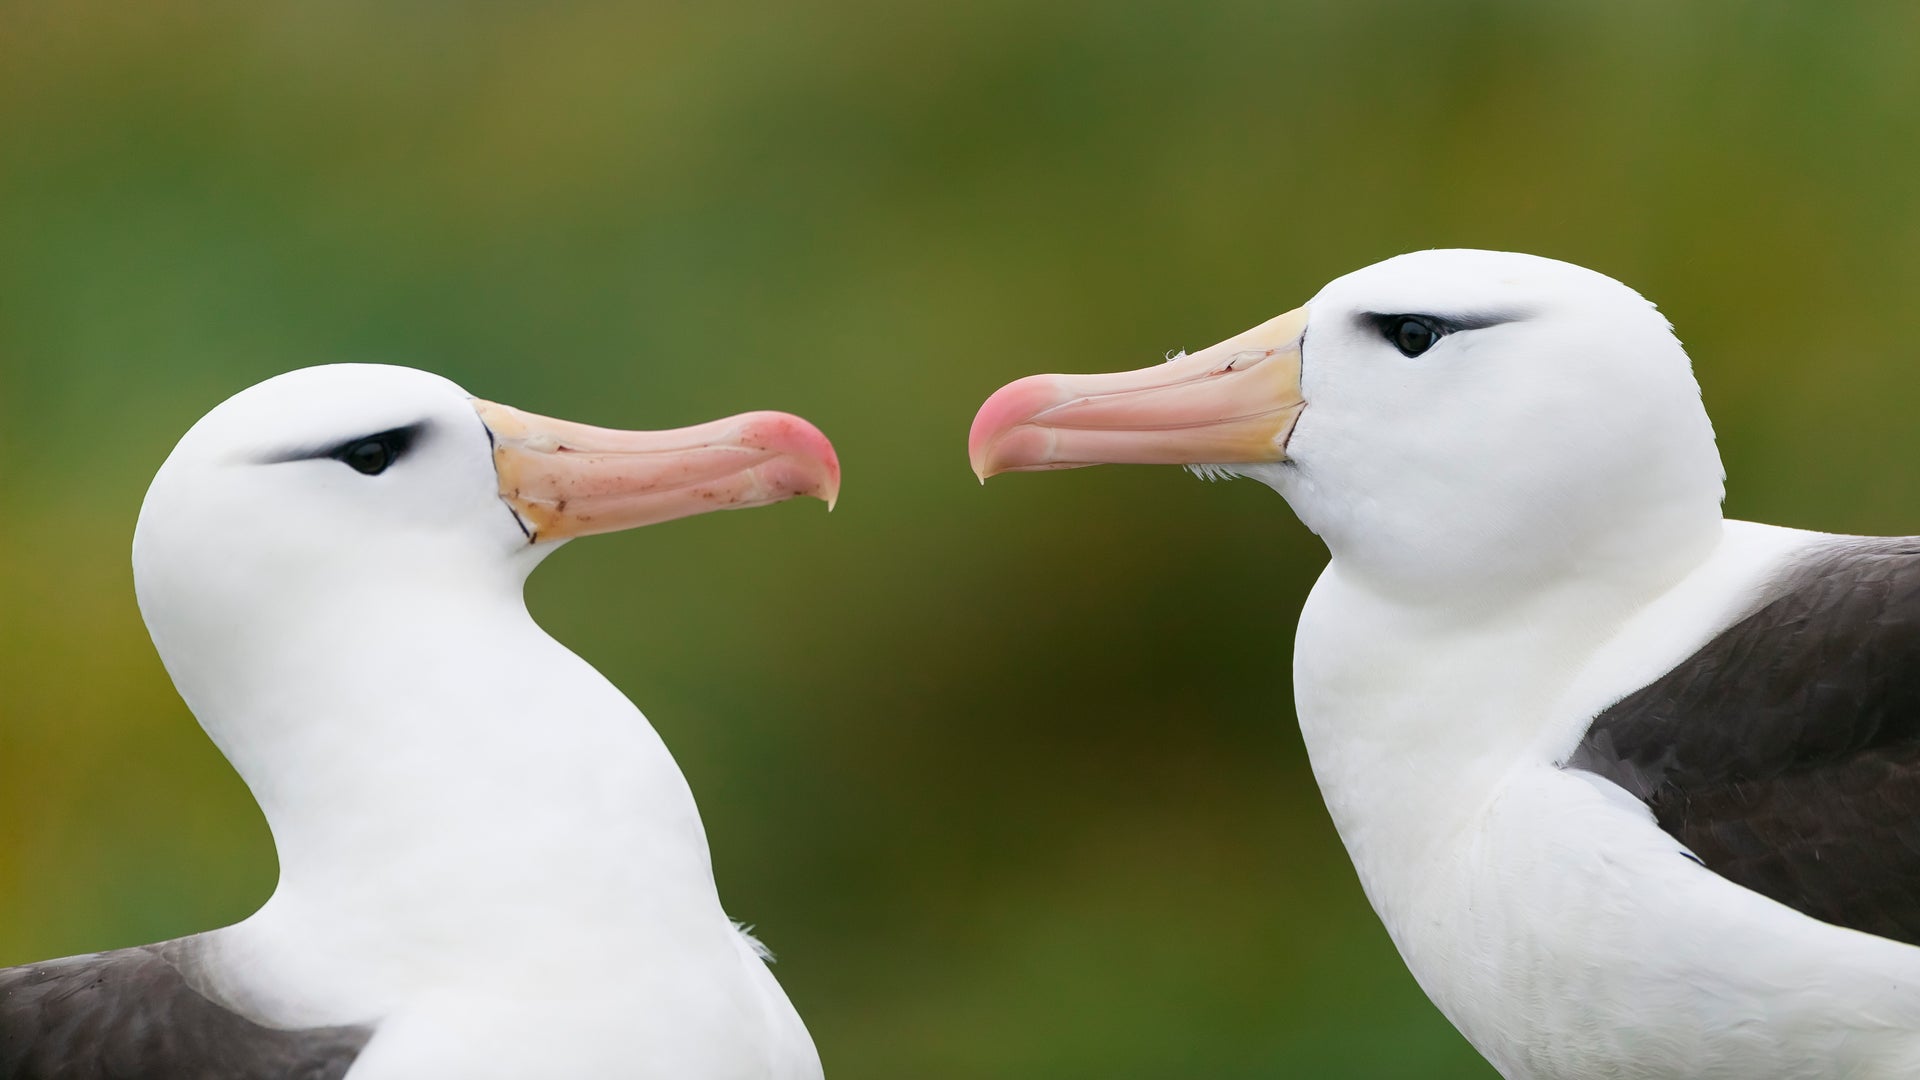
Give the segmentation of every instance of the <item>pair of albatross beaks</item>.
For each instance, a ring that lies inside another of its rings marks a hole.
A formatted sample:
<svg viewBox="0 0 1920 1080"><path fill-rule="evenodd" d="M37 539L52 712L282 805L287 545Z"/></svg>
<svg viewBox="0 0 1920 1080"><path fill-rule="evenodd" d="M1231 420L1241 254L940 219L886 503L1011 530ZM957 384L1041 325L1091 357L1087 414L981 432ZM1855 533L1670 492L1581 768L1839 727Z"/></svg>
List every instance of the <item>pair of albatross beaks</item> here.
<svg viewBox="0 0 1920 1080"><path fill-rule="evenodd" d="M1201 351L1138 371L1098 375L1035 375L1015 381L990 396L977 413L969 435L969 460L981 481L997 473L1070 468L1103 463L1230 465L1284 460L1287 440L1304 403L1300 391L1301 345L1308 313L1302 307ZM766 505L804 494L835 504L841 480L837 456L826 436L806 420L781 412L756 412L671 431L627 432L561 421L481 400L475 405L492 436L502 496L518 516L531 542L626 529L714 510Z"/></svg>

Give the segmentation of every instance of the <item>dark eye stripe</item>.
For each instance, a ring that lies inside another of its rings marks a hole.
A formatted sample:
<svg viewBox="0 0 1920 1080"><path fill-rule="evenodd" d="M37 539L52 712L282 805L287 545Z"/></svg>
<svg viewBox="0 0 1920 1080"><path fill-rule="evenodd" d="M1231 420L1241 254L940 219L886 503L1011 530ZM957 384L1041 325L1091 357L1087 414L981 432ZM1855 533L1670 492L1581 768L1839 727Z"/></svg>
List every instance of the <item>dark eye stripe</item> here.
<svg viewBox="0 0 1920 1080"><path fill-rule="evenodd" d="M1482 329L1528 318L1525 314L1513 312L1495 312L1441 315L1409 312L1397 313L1362 312L1357 317L1360 327L1373 329L1407 357L1416 357L1431 349L1440 339L1455 333Z"/></svg>
<svg viewBox="0 0 1920 1080"><path fill-rule="evenodd" d="M360 436L327 446L289 451L262 459L265 464L329 458L344 463L365 475L378 475L411 450L429 426L424 421L375 433Z"/></svg>
<svg viewBox="0 0 1920 1080"><path fill-rule="evenodd" d="M1410 312L1364 312L1356 316L1361 326L1375 328L1384 334L1401 320L1411 318L1422 320L1433 326L1441 336L1459 332L1483 329L1507 323L1525 320L1531 316L1526 312L1500 311L1466 314L1441 314L1414 311Z"/></svg>

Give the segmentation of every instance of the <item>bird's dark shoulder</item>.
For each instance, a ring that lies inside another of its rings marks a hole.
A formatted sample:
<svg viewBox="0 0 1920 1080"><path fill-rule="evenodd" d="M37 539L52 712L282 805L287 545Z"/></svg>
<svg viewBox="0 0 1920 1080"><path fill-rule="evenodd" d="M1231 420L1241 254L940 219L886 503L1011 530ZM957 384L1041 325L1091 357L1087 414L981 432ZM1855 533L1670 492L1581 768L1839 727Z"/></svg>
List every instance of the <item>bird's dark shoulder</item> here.
<svg viewBox="0 0 1920 1080"><path fill-rule="evenodd" d="M0 1080L340 1080L372 1035L372 1028L356 1026L285 1030L265 1026L214 1001L197 990L187 975L198 953L200 939L190 939L0 969Z"/></svg>
<svg viewBox="0 0 1920 1080"><path fill-rule="evenodd" d="M1688 847L1709 869L1817 919L1920 945L1920 538L1834 540L1802 555L1765 587L1753 609L1655 681L1623 697L1596 717L1566 766L1598 773L1646 802L1663 829Z"/></svg>

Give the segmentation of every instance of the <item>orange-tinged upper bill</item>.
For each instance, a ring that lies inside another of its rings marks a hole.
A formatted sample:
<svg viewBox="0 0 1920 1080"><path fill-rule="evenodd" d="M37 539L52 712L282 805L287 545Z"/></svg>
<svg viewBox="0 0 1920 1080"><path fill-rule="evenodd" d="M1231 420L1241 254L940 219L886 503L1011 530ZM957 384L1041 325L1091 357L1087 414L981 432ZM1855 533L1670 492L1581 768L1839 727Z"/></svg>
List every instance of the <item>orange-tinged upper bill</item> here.
<svg viewBox="0 0 1920 1080"><path fill-rule="evenodd" d="M1104 463L1226 465L1285 460L1285 443L1304 404L1300 391L1301 342L1309 314L1303 306L1199 352L1133 372L1092 375L1037 375L1017 380L994 393L979 409L969 436L969 455L974 472L982 479L1004 472L1071 468Z"/></svg>
<svg viewBox="0 0 1920 1080"><path fill-rule="evenodd" d="M553 419L475 398L475 408L492 435L501 496L518 517L532 543L621 530L717 510L765 505L808 494L834 505L840 485L840 469L832 445L816 427L795 415L770 411L752 412L695 426L661 431L621 431Z"/></svg>

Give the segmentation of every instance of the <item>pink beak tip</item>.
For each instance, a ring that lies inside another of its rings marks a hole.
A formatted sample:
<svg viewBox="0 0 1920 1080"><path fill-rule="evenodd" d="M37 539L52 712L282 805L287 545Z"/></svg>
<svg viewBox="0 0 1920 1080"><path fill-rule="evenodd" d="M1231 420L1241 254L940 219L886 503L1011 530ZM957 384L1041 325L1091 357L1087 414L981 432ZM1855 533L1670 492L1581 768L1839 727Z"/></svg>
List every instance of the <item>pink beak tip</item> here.
<svg viewBox="0 0 1920 1080"><path fill-rule="evenodd" d="M842 474L836 451L831 442L817 426L797 415L775 411L763 411L742 416L743 437L808 466L803 477L797 478L792 494L814 496L826 502L830 513L837 504Z"/></svg>
<svg viewBox="0 0 1920 1080"><path fill-rule="evenodd" d="M968 448L970 464L982 484L990 477L1004 471L993 467L991 453L997 443L1010 432L1046 409L1058 403L1059 393L1052 375L1041 374L1024 377L1007 384L988 397L977 412L969 431Z"/></svg>

